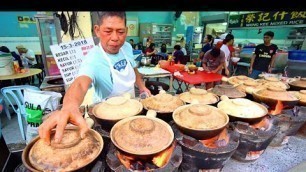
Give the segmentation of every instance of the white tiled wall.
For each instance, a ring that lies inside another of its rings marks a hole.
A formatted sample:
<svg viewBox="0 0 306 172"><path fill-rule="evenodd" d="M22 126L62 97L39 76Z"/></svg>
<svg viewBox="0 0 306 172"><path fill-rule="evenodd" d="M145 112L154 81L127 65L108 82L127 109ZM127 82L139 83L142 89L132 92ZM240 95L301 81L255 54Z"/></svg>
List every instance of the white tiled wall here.
<svg viewBox="0 0 306 172"><path fill-rule="evenodd" d="M9 48L11 52L12 51L18 52L17 51L16 46L20 44L21 44L27 48L32 50L36 53L34 54L41 54L41 48L39 40L39 37L0 37L0 46L5 46ZM56 43L57 41L56 37L52 37L53 43Z"/></svg>

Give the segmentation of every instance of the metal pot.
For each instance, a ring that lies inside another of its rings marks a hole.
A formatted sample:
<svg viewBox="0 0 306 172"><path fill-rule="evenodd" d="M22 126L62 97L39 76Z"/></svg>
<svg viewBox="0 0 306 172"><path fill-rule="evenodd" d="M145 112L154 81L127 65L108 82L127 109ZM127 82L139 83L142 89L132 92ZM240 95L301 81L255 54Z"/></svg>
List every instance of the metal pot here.
<svg viewBox="0 0 306 172"><path fill-rule="evenodd" d="M185 105L178 108L173 112L173 119L176 124L181 132L187 135L199 140L203 140L211 138L221 133L224 128L226 127L229 122L229 118L227 114L213 106L200 104L191 104L189 105Z"/></svg>
<svg viewBox="0 0 306 172"><path fill-rule="evenodd" d="M164 121L160 119L156 118L156 111L149 110L146 116L135 116L126 118L121 120L115 124L111 130L110 135L113 144L120 150L124 152L129 155L136 156L141 159L146 159L151 158L169 147L172 143L174 139L174 134L172 129L169 124Z"/></svg>
<svg viewBox="0 0 306 172"><path fill-rule="evenodd" d="M306 78L300 78L300 79L289 82L290 88L290 90L298 91L302 90L306 90Z"/></svg>
<svg viewBox="0 0 306 172"><path fill-rule="evenodd" d="M91 113L92 114L96 120L104 129L109 130L111 129L113 125L122 119L126 118L127 117L138 115L142 112L143 108L143 106L139 101L135 99L131 99L130 97L126 96L127 97L119 96L118 97L114 97L110 98L103 102L98 103L93 105L93 108L89 111L92 111L89 113L91 117Z"/></svg>
<svg viewBox="0 0 306 172"><path fill-rule="evenodd" d="M258 103L249 100L244 98L230 99L227 97L222 97L222 101L219 102L217 106L218 108L229 115L230 119L231 122L236 121L241 121L251 123L256 123L262 120L268 113L268 109L264 106Z"/></svg>
<svg viewBox="0 0 306 172"><path fill-rule="evenodd" d="M142 65L146 66L150 66L151 62L151 58L149 57L144 56L143 58L142 56L141 63Z"/></svg>
<svg viewBox="0 0 306 172"><path fill-rule="evenodd" d="M54 142L54 130L52 131L51 136L51 145L46 145L43 140L39 138L39 136L34 139L27 145L22 154L22 160L27 169L34 172L39 171L73 171L83 169L93 163L98 158L102 151L104 144L102 137L99 133L94 130L90 129L86 135L86 137L82 139L80 138L78 128L74 126L70 126L65 129L62 141L58 144Z"/></svg>

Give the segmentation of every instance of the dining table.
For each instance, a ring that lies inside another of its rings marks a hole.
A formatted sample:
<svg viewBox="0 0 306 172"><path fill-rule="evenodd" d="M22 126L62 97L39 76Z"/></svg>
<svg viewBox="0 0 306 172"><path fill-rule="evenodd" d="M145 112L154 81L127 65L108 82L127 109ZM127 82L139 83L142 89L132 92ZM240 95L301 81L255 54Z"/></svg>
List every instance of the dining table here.
<svg viewBox="0 0 306 172"><path fill-rule="evenodd" d="M223 77L221 74L204 71L197 71L193 74L191 74L186 71L178 69L179 68L172 65L165 68L164 69L172 73L173 75L174 80L176 80L178 84L178 88L174 88L174 84L173 83L173 88L179 93L183 92L182 88L182 84L184 84L185 85L187 90L188 90L190 85L198 85L204 83L216 82L221 81L222 77ZM180 75L176 75L175 73L178 73L178 71Z"/></svg>
<svg viewBox="0 0 306 172"><path fill-rule="evenodd" d="M28 72L22 73L15 73L11 75L6 75L0 76L0 81L8 80L12 80L24 78L33 76L38 74L42 72L42 70L37 68L30 68Z"/></svg>

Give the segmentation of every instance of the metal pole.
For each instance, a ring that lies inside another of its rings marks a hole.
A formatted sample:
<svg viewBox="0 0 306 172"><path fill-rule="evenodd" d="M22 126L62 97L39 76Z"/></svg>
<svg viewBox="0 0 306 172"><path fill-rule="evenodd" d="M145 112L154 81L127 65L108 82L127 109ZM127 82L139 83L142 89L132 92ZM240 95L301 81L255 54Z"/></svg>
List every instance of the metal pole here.
<svg viewBox="0 0 306 172"><path fill-rule="evenodd" d="M37 22L36 23L37 28L39 36L39 37L41 48L42 62L43 62L46 75L47 76L49 76L48 65L47 67L46 56L44 47L43 42L42 34L40 26L40 19L36 17L35 17Z"/></svg>

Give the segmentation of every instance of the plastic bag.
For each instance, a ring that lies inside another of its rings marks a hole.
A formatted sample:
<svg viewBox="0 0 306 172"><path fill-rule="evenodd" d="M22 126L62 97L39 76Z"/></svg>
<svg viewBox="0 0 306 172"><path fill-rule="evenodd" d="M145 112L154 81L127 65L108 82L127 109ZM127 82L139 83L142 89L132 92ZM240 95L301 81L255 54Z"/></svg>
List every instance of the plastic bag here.
<svg viewBox="0 0 306 172"><path fill-rule="evenodd" d="M26 144L28 144L32 139L38 135L38 129L39 125L43 122L43 116L55 110L59 105L62 95L59 93L48 91L40 91L25 89L24 92L24 102L26 113L27 126L26 135Z"/></svg>

